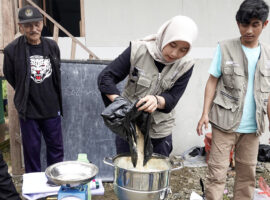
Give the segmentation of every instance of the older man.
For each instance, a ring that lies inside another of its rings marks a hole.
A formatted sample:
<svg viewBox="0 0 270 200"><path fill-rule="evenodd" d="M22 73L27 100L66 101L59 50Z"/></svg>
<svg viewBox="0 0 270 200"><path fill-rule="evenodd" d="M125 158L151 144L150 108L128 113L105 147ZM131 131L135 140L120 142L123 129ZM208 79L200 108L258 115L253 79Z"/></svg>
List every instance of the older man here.
<svg viewBox="0 0 270 200"><path fill-rule="evenodd" d="M62 108L61 104L60 65L60 53L58 45L52 40L41 37L41 32L43 28L43 17L37 8L30 6L25 6L19 10L18 16L20 29L23 34L5 47L4 52L4 64L3 68L5 77L9 83L15 90L14 103L19 114L23 146L25 166L25 173L41 171L40 157L41 133L45 140L47 148L47 166L63 160L63 147L61 125L61 118Z"/></svg>

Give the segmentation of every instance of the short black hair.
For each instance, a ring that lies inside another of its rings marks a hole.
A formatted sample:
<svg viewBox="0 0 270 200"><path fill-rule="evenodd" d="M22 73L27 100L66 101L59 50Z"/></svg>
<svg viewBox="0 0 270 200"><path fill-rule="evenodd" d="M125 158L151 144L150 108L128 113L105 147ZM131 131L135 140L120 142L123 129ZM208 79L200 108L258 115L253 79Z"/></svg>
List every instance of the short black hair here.
<svg viewBox="0 0 270 200"><path fill-rule="evenodd" d="M267 20L269 12L269 7L264 0L244 0L240 6L238 11L237 12L236 17L236 21L242 24L249 24L251 20L252 19L256 19L260 20L264 23Z"/></svg>

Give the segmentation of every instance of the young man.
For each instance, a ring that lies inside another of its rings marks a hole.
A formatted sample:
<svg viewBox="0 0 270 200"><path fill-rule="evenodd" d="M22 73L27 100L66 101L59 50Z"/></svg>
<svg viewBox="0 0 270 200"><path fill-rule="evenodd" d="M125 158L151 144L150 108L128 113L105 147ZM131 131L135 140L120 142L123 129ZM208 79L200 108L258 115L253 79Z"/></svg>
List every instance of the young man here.
<svg viewBox="0 0 270 200"><path fill-rule="evenodd" d="M3 70L6 79L15 90L14 103L19 114L24 154L25 168L25 173L41 171L40 158L41 134L43 134L47 148L47 164L50 165L63 160L63 147L61 125L61 118L60 114L62 113L60 75L60 53L58 45L52 40L41 37L41 33L43 26L43 17L37 8L30 6L26 6L20 9L18 16L20 29L24 34L12 42L4 49L4 61Z"/></svg>
<svg viewBox="0 0 270 200"><path fill-rule="evenodd" d="M224 188L226 180L226 175L229 164L229 156L232 146L235 146L235 165L236 175L234 189L234 200L249 200L253 198L255 183L255 173L259 141L259 137L264 131L265 126L264 117L267 107L267 102L270 91L270 47L264 44L259 42L259 37L264 28L267 26L269 9L268 5L262 0L245 0L241 5L236 15L236 19L241 37L225 41L219 43L216 54L209 71L210 75L205 88L204 106L202 116L198 123L197 130L198 135L202 135L202 126L208 127L208 121L212 126L212 143L209 161L208 162L208 171L206 183L206 196L207 200L221 200L223 195Z"/></svg>

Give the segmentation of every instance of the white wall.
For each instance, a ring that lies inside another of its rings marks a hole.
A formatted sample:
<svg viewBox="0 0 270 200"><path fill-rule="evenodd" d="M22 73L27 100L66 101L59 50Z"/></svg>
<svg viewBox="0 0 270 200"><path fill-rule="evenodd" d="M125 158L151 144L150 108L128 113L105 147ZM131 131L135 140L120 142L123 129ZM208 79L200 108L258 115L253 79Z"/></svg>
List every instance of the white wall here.
<svg viewBox="0 0 270 200"><path fill-rule="evenodd" d="M196 47L212 47L216 46L217 41L237 36L239 35L235 20L235 15L242 0L166 0L112 0L87 0L85 3L86 37L86 42L87 46L96 47L112 47L127 46L130 40L143 37L149 34L154 34L163 22L176 15L187 15L194 19L199 28L199 37L195 44ZM269 33L270 35L270 31L268 28L263 35L263 40L270 43ZM270 5L270 0L265 1Z"/></svg>
<svg viewBox="0 0 270 200"><path fill-rule="evenodd" d="M199 38L195 43L191 53L197 60L195 68L185 93L177 105L176 126L173 131L174 147L173 154L179 154L187 149L196 145L203 145L203 137L198 137L196 133L196 126L201 114L203 103L204 88L208 77L208 71L217 41L239 36L238 29L235 20L235 14L242 0L147 0L86 0L85 5L86 37L86 44L95 54L104 59L113 59L123 51L128 45L129 41L149 35L156 32L161 24L171 17L180 14L190 16L198 24L199 30ZM261 41L270 43L270 27L267 27L262 34ZM261 139L262 143L268 143L269 130ZM270 0L265 1L270 5Z"/></svg>

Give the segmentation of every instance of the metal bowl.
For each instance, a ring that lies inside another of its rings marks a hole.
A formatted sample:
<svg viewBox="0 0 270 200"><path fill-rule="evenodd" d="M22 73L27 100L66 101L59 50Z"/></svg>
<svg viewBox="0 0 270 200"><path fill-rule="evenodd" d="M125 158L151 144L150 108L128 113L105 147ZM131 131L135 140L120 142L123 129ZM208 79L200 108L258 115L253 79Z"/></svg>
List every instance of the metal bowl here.
<svg viewBox="0 0 270 200"><path fill-rule="evenodd" d="M45 173L48 179L52 182L57 185L68 185L73 187L76 186L85 184L89 182L95 177L98 172L98 167L94 164L77 161L63 161L65 162L60 162L52 165L48 167L45 171Z"/></svg>

